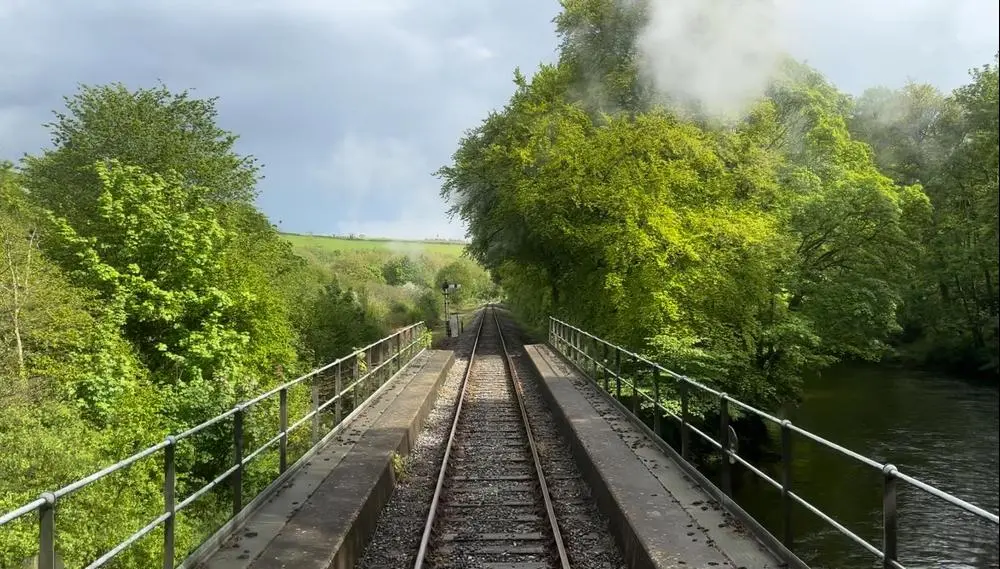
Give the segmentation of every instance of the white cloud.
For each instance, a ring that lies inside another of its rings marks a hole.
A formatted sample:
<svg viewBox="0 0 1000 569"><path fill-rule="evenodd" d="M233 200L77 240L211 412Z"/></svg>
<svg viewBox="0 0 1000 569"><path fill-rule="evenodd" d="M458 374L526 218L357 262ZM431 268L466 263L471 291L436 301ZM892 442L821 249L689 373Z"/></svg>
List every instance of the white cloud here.
<svg viewBox="0 0 1000 569"><path fill-rule="evenodd" d="M856 94L875 84L900 87L907 79L931 83L947 91L967 82L967 69L991 61L1000 40L997 23L1000 13L996 0L783 0L782 16L788 23L789 49L797 57L805 59L825 73L842 89Z"/></svg>
<svg viewBox="0 0 1000 569"><path fill-rule="evenodd" d="M325 179L348 188L352 196L357 197L390 191L394 188L403 187L425 178L433 170L428 159L415 145L394 137L378 138L360 136L355 133L349 133L338 142L333 150L329 167L322 171Z"/></svg>
<svg viewBox="0 0 1000 569"><path fill-rule="evenodd" d="M469 59L475 61L481 61L493 58L495 54L492 50L482 43L481 39L471 36L464 36L450 40L452 50L455 51Z"/></svg>
<svg viewBox="0 0 1000 569"><path fill-rule="evenodd" d="M317 172L331 196L335 197L341 220L338 224L340 233L358 233L396 238L417 237L436 237L461 238L465 229L457 222L449 222L445 213L446 208L439 196L439 186L431 174L436 168L424 149L416 143L394 137L376 138L350 133L338 142L333 151L328 165Z"/></svg>

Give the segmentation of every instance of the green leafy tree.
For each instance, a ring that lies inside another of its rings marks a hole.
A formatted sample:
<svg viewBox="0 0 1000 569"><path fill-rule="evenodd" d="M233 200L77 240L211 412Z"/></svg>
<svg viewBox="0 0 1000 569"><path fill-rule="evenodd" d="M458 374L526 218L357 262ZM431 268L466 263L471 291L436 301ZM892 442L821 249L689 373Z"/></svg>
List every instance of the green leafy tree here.
<svg viewBox="0 0 1000 569"><path fill-rule="evenodd" d="M881 169L901 182L920 181L933 205L933 213L922 221L918 234L920 258L904 292L904 309L900 320L905 330L900 337L907 353L920 361L928 361L968 371L997 369L1000 358L997 353L997 151L997 62L972 71L972 82L946 97L929 86L911 84L899 90L872 89L856 101L851 129L872 146Z"/></svg>
<svg viewBox="0 0 1000 569"><path fill-rule="evenodd" d="M428 283L424 269L419 262L408 256L403 255L394 257L385 263L382 267L382 272L385 282L390 285L399 286L409 283L426 286Z"/></svg>
<svg viewBox="0 0 1000 569"><path fill-rule="evenodd" d="M0 283L0 346L0 448L0 511L10 510L108 465L160 439L165 433L160 416L161 398L149 380L132 347L118 335L118 330L99 308L101 300L94 292L72 285L40 248L38 214L19 187L19 176L8 168L0 180L0 245L4 271ZM146 506L161 493L153 475L159 465L141 464L107 483L98 484L59 503L59 517L72 531L63 532L57 551L67 564L84 565L91 562L133 531L135 522L147 514ZM17 566L37 549L37 530L33 524L17 524L0 533L0 566ZM132 554L149 561L151 552L141 549ZM182 523L179 534L183 543L189 529Z"/></svg>
<svg viewBox="0 0 1000 569"><path fill-rule="evenodd" d="M740 124L725 129L683 118L672 109L651 107L639 97L628 98L642 82L634 74L632 46L641 12L616 12L616 2L567 2L562 16L564 44L559 66L542 66L530 82L516 72L514 93L503 111L492 113L462 140L450 166L441 169L445 194L471 229L470 253L499 277L515 307L539 320L546 313L557 313L603 335L648 352L674 368L716 381L730 392L770 406L794 397L803 373L845 357L879 358L886 350L886 339L897 330L896 317L901 295L897 283L912 272L918 228L929 212L920 187L897 185L879 172L866 145L851 139L846 122L851 102L811 69L788 60L782 78ZM627 111L601 115L580 94L579 86L596 79L618 102L601 108Z"/></svg>
<svg viewBox="0 0 1000 569"><path fill-rule="evenodd" d="M218 286L225 233L211 204L197 195L206 191L184 186L179 178L145 174L137 167L98 163L94 168L101 187L94 216L87 223L74 226L65 218L51 216L52 229L46 241L51 255L63 265L76 283L99 292L119 320L123 333L136 346L147 366L162 380L169 383L205 380L233 368L248 337L227 325L236 301Z"/></svg>
<svg viewBox="0 0 1000 569"><path fill-rule="evenodd" d="M382 335L382 330L376 320L372 318L356 292L342 289L334 283L325 286L312 305L313 320L308 329L306 340L311 348L318 363L330 361L347 354L358 347L365 345Z"/></svg>
<svg viewBox="0 0 1000 569"><path fill-rule="evenodd" d="M241 386L204 386L203 401L218 399L220 405L273 379L274 365L294 366L299 337L293 326L301 267L275 230L252 205L258 169L255 159L234 153L236 136L216 126L215 99L203 100L169 92L165 87L131 90L119 85L83 86L51 125L54 148L24 161L24 183L34 201L51 213L48 253L66 269L77 284L99 291L124 333L160 381L173 385L179 381L194 386L224 378Z"/></svg>
<svg viewBox="0 0 1000 569"><path fill-rule="evenodd" d="M457 306L466 304L480 298L485 291L488 283L488 275L475 263L466 259L459 259L441 268L435 276L435 288L440 291L444 282L461 285L460 289L450 293L450 302Z"/></svg>
<svg viewBox="0 0 1000 569"><path fill-rule="evenodd" d="M254 158L236 154L233 150L237 136L216 126L216 99L194 99L186 92L172 93L163 85L150 89L130 90L120 83L100 86L83 85L74 96L65 98L66 112L55 112L55 121L47 125L51 130L53 148L36 157L25 157L25 183L38 203L76 224L93 216L99 184L92 166L97 160L116 159L125 165L138 166L148 173L165 175L174 170L184 185L206 188L208 198L216 202L250 202L254 197L259 168Z"/></svg>

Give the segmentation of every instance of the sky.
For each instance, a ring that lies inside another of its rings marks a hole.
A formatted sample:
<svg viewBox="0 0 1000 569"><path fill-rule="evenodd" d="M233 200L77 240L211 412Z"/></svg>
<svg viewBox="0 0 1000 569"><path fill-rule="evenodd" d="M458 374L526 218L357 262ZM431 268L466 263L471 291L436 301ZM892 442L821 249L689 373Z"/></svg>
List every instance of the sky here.
<svg viewBox="0 0 1000 569"><path fill-rule="evenodd" d="M198 97L218 96L219 125L240 135L238 151L256 156L265 165L258 206L284 231L323 234L355 233L392 238L462 238L465 230L458 220L449 220L434 170L448 163L464 130L475 127L490 110L503 106L513 89L513 69L531 72L542 62L555 61L557 42L552 21L560 6L553 0L0 0L0 159L18 160L24 153L37 153L50 143L44 124L79 85L121 81L130 87L151 86L162 80L172 90L190 89ZM998 45L998 8L995 0L775 0L781 45L793 55L812 64L846 92L858 93L873 85L900 86L909 78L950 90L966 82L968 69L991 61Z"/></svg>

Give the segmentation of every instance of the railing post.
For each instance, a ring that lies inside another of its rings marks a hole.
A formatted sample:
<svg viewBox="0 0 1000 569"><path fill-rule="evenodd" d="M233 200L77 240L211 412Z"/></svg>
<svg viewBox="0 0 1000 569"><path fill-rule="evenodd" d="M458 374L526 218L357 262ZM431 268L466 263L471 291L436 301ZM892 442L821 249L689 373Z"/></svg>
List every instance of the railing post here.
<svg viewBox="0 0 1000 569"><path fill-rule="evenodd" d="M166 440L167 445L164 450L164 483L163 487L164 505L164 513L168 515L164 522L163 569L173 569L175 553L175 478L176 474L175 461L176 439L172 436L168 436Z"/></svg>
<svg viewBox="0 0 1000 569"><path fill-rule="evenodd" d="M794 542L794 531L792 523L792 501L790 495L792 488L792 433L790 421L786 420L781 422L782 484L782 511L783 543L787 549L792 550Z"/></svg>
<svg viewBox="0 0 1000 569"><path fill-rule="evenodd" d="M616 397L620 402L621 398L621 364L620 349L615 348L615 361Z"/></svg>
<svg viewBox="0 0 1000 569"><path fill-rule="evenodd" d="M886 464L883 468L883 478L884 482L883 493L883 536L884 568L894 568L893 562L897 561L898 553L898 542L897 489L897 481L894 475L898 470L893 464Z"/></svg>
<svg viewBox="0 0 1000 569"><path fill-rule="evenodd" d="M596 338L589 337L587 341L589 362L592 367L593 371L592 377L596 384L600 365L598 362L598 347Z"/></svg>
<svg viewBox="0 0 1000 569"><path fill-rule="evenodd" d="M45 492L41 497L45 502L39 510L39 569L55 569L55 513L56 497L51 493Z"/></svg>
<svg viewBox="0 0 1000 569"><path fill-rule="evenodd" d="M384 384L388 379L389 366L383 365L387 362L389 355L390 342L383 342L378 349L379 355L379 377L377 385L371 390L371 394L375 392L377 388Z"/></svg>
<svg viewBox="0 0 1000 569"><path fill-rule="evenodd" d="M732 496L731 464L729 454L730 447L729 432L729 406L727 394L721 393L719 402L720 422L719 442L721 443L721 452L722 462L721 479L722 489L727 496Z"/></svg>
<svg viewBox="0 0 1000 569"><path fill-rule="evenodd" d="M235 518L242 509L242 498L243 450L244 418L244 407L241 403L237 408L234 418L234 465L237 468L233 474L232 487L233 496L232 494L233 517Z"/></svg>
<svg viewBox="0 0 1000 569"><path fill-rule="evenodd" d="M689 425L690 421L689 414L689 382L681 378L679 387L681 399L681 453L684 460L689 460L690 456L690 430Z"/></svg>
<svg viewBox="0 0 1000 569"><path fill-rule="evenodd" d="M335 422L338 426L342 420L342 399L341 395L342 387L342 367L341 362L338 362L336 366L335 375L335 401L334 405L335 411Z"/></svg>
<svg viewBox="0 0 1000 569"><path fill-rule="evenodd" d="M609 376L610 376L609 370L608 351L608 347L607 343L602 343L602 358L604 377L604 390L610 394Z"/></svg>
<svg viewBox="0 0 1000 569"><path fill-rule="evenodd" d="M368 387L372 379L373 375L372 371L374 367L374 363L373 359L374 351L372 348L368 348L365 352L366 371L364 372L365 378L360 384L361 394L360 400L356 402L356 406L367 399Z"/></svg>
<svg viewBox="0 0 1000 569"><path fill-rule="evenodd" d="M577 365L584 369L583 352L583 337L580 333L580 329L578 328L573 331L573 342L574 346L573 355L576 359Z"/></svg>
<svg viewBox="0 0 1000 569"><path fill-rule="evenodd" d="M570 350L571 356L572 361L579 363L578 344L578 334L576 329L570 329L570 344L572 349Z"/></svg>
<svg viewBox="0 0 1000 569"><path fill-rule="evenodd" d="M320 423L320 417L319 408L320 402L318 376L314 375L310 380L311 402L311 411L313 414L311 424L312 429L311 434L311 441L312 445L316 445L319 441Z"/></svg>
<svg viewBox="0 0 1000 569"><path fill-rule="evenodd" d="M661 427L660 389L659 373L659 369L653 366L652 371L653 393L654 404L653 409L654 414L653 421L653 426L654 432L657 436L662 438Z"/></svg>
<svg viewBox="0 0 1000 569"><path fill-rule="evenodd" d="M279 443L279 474L284 473L287 468L287 430L288 426L287 399L288 393L286 388L282 388L279 392L279 428L281 437Z"/></svg>
<svg viewBox="0 0 1000 569"><path fill-rule="evenodd" d="M351 411L358 406L358 384L361 380L361 366L358 359L364 352L355 352L354 357L354 377L351 381Z"/></svg>
<svg viewBox="0 0 1000 569"><path fill-rule="evenodd" d="M402 366L402 333L396 335L395 371L396 374L401 370Z"/></svg>
<svg viewBox="0 0 1000 569"><path fill-rule="evenodd" d="M641 405L640 404L639 394L640 384L640 379L641 375L639 361L637 357L633 357L634 368L632 378L632 414L638 418Z"/></svg>

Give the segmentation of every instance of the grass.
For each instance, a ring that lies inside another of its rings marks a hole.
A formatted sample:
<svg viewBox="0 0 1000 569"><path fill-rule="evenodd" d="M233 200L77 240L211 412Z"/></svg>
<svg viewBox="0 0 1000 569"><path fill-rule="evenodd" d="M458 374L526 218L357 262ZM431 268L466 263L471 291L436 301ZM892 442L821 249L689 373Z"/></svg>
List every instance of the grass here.
<svg viewBox="0 0 1000 569"><path fill-rule="evenodd" d="M410 461L409 456L405 457L394 451L391 457L392 468L397 482L401 482L407 479L410 473Z"/></svg>
<svg viewBox="0 0 1000 569"><path fill-rule="evenodd" d="M382 251L399 254L414 254L425 253L456 257L461 256L465 248L465 243L455 241L393 240L378 238L354 238L306 235L286 233L282 236L298 249L304 249L330 253L335 252L358 251Z"/></svg>

